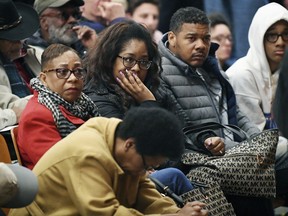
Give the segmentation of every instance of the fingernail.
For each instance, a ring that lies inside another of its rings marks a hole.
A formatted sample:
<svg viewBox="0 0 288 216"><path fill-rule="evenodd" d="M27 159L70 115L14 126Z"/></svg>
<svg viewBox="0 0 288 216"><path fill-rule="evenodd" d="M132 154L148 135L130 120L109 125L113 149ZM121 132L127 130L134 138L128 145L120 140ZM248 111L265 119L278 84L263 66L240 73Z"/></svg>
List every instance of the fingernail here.
<svg viewBox="0 0 288 216"><path fill-rule="evenodd" d="M122 82L121 81L117 76L116 79L118 82Z"/></svg>
<svg viewBox="0 0 288 216"><path fill-rule="evenodd" d="M119 71L119 74L123 76L124 76L124 73L121 71Z"/></svg>

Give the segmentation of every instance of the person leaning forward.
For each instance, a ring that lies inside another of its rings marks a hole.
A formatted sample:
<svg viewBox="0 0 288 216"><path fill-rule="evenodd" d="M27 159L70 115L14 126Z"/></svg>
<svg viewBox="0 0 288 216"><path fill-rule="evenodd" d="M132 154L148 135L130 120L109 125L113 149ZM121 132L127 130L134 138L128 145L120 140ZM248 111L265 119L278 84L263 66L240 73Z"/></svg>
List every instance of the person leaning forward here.
<svg viewBox="0 0 288 216"><path fill-rule="evenodd" d="M89 120L46 152L33 169L38 178L39 184L39 192L34 202L27 207L20 209L14 209L10 212L9 216L22 215L106 215L126 215L191 215L204 216L209 214L204 208L205 204L197 201L188 203L180 210L169 197L164 197L156 190L155 185L146 177L146 170L151 167L157 167L168 159L178 158L183 153L184 142L180 124L174 115L161 108L134 108L129 111L122 121L115 118L96 117Z"/></svg>

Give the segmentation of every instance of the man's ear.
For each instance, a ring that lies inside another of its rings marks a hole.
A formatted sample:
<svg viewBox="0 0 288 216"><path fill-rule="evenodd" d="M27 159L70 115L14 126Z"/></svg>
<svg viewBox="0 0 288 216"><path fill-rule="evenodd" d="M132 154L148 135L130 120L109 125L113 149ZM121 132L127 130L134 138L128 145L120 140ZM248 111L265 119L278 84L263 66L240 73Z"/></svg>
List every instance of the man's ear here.
<svg viewBox="0 0 288 216"><path fill-rule="evenodd" d="M47 77L46 73L42 72L41 73L40 71L39 78L43 85L47 87L48 86L47 83Z"/></svg>
<svg viewBox="0 0 288 216"><path fill-rule="evenodd" d="M137 147L135 145L135 139L133 138L129 138L125 140L125 151L127 151L132 148L133 148Z"/></svg>
<svg viewBox="0 0 288 216"><path fill-rule="evenodd" d="M168 33L168 37L169 45L173 47L175 47L176 41L176 36L174 32L170 31Z"/></svg>

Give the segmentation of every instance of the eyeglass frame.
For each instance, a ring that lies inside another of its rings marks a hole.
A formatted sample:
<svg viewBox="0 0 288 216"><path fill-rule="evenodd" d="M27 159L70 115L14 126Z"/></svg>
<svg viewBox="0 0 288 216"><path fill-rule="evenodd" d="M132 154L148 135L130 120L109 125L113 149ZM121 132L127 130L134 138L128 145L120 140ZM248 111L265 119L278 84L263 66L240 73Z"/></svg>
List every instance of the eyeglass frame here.
<svg viewBox="0 0 288 216"><path fill-rule="evenodd" d="M146 60L142 59L138 60L132 57L126 57L118 55L117 56L117 57L122 58L122 63L125 67L129 68L133 68L137 63L139 67L139 68L143 70L148 70L151 66L153 62L149 60ZM125 64L125 59L128 59L129 58L135 61L133 64L132 66L132 64L128 66L126 65ZM142 68L141 64L139 63L144 62L150 63L148 64L150 65L146 68Z"/></svg>
<svg viewBox="0 0 288 216"><path fill-rule="evenodd" d="M68 68L54 68L56 69L52 69L44 70L43 73L45 73L55 71L56 73L57 78L62 79L67 79L71 76L72 72L74 76L79 80L83 80L85 77L85 71L87 71L83 68L76 68L72 70ZM59 73L61 73L57 70L68 70L69 73L66 73L68 74L64 77L59 77ZM82 77L77 77L79 76L74 73L78 70L81 69L82 71Z"/></svg>
<svg viewBox="0 0 288 216"><path fill-rule="evenodd" d="M154 169L154 167L147 165L146 160L143 154L142 153L140 154L142 158L142 162L143 164L144 170L149 171L155 170Z"/></svg>
<svg viewBox="0 0 288 216"><path fill-rule="evenodd" d="M284 42L288 42L288 32L284 32L280 34L276 33L266 33L264 37L266 41L272 43L276 43L278 40L280 36L281 36L281 37ZM269 35L270 36L278 36L274 39L276 40L268 40ZM285 34L287 35L287 39L284 39L283 35Z"/></svg>
<svg viewBox="0 0 288 216"><path fill-rule="evenodd" d="M219 36L212 37L211 40L214 40L220 43L224 43L227 39L230 43L233 43L233 39L232 35L227 36L223 35L217 35Z"/></svg>

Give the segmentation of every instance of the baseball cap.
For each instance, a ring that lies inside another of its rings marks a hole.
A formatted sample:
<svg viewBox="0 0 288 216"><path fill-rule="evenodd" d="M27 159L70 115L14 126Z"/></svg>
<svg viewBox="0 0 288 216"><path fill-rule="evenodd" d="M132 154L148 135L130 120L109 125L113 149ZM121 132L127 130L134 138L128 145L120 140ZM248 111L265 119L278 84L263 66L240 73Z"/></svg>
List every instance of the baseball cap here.
<svg viewBox="0 0 288 216"><path fill-rule="evenodd" d="M18 208L26 206L30 204L35 198L37 194L38 190L38 183L37 178L33 172L27 168L16 164L10 164L0 163L0 207L9 208Z"/></svg>
<svg viewBox="0 0 288 216"><path fill-rule="evenodd" d="M54 8L60 7L64 5L69 2L70 4L78 7L83 5L84 4L83 0L35 0L34 5L34 9L38 12L36 13L40 14L46 9L50 7L56 7Z"/></svg>

